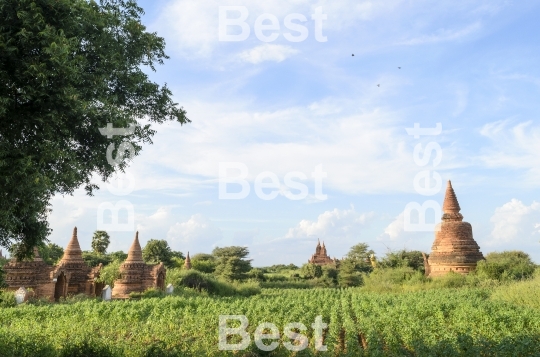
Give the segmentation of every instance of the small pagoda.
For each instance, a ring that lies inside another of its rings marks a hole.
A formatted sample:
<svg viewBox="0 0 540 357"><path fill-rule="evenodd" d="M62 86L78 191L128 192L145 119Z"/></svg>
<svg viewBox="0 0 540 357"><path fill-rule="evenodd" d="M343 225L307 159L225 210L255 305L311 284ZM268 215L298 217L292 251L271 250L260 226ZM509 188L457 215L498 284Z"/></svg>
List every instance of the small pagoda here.
<svg viewBox="0 0 540 357"><path fill-rule="evenodd" d="M120 274L121 278L115 281L112 293L113 297L120 298L128 298L130 293L135 292L143 292L150 288L156 288L161 290L165 290L165 278L166 270L162 262L156 265L149 265L144 262L138 236L138 232L136 232L135 238L128 252L128 257L120 267Z"/></svg>
<svg viewBox="0 0 540 357"><path fill-rule="evenodd" d="M456 196L450 181L448 181L443 206L443 216L439 228L435 233L435 239L432 246L432 250L428 259L424 254L424 261L426 269L426 275L433 277L444 275L451 271L462 274L467 274L476 268L477 262L484 259L479 246L473 238L472 228L471 224L467 222L463 222L463 216L460 212L460 207Z"/></svg>
<svg viewBox="0 0 540 357"><path fill-rule="evenodd" d="M189 252L188 251L186 259L184 263L184 269L186 270L190 270L192 267L190 256Z"/></svg>
<svg viewBox="0 0 540 357"><path fill-rule="evenodd" d="M322 265L335 264L337 263L337 259L333 259L328 256L324 242L323 240L322 247L320 241L319 239L316 247L316 251L307 262L311 264Z"/></svg>

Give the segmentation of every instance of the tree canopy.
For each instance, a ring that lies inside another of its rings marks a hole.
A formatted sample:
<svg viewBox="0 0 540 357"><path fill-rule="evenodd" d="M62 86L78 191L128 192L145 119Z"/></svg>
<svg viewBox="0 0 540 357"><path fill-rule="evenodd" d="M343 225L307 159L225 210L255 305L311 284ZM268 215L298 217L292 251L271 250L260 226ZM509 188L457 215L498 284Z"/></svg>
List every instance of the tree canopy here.
<svg viewBox="0 0 540 357"><path fill-rule="evenodd" d="M249 251L247 247L235 246L231 246L227 247L217 247L212 251L212 255L218 260L214 271L215 275L220 276L225 279L230 281L233 280L241 280L247 278L247 274L252 268L250 259L245 259L249 255Z"/></svg>
<svg viewBox="0 0 540 357"><path fill-rule="evenodd" d="M31 256L33 247L44 241L50 232L46 218L50 209L49 202L53 194L71 194L82 185L90 195L98 186L90 180L95 173L105 181L115 172L123 171L130 161L141 151L143 143L150 143L155 131L151 124L173 120L183 124L189 122L184 110L173 101L171 92L166 85L161 86L151 81L145 71L153 70L166 59L164 40L155 33L149 33L141 22L143 11L133 0L2 0L0 4L0 127L0 245L8 247L14 243L19 243L16 255L20 257ZM118 128L130 128L118 134Z"/></svg>
<svg viewBox="0 0 540 357"><path fill-rule="evenodd" d="M106 231L96 230L93 235L91 244L92 248L93 251L98 254L105 254L108 247L110 243L110 237L109 235Z"/></svg>

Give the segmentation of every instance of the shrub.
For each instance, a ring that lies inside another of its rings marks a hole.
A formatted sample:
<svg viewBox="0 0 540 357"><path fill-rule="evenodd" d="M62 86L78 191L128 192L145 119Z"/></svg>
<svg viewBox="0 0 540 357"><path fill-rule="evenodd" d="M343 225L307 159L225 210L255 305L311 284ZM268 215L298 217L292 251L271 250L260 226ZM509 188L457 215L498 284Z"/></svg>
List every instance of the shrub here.
<svg viewBox="0 0 540 357"><path fill-rule="evenodd" d="M490 253L485 257L485 261L479 261L475 272L479 277L500 280L498 281L516 280L528 278L532 276L535 270L536 266L532 261L527 253L520 251L506 251L502 252L496 252Z"/></svg>
<svg viewBox="0 0 540 357"><path fill-rule="evenodd" d="M303 265L301 269L301 272L304 277L308 279L318 278L322 276L323 272L321 266L316 264L306 263L308 264Z"/></svg>
<svg viewBox="0 0 540 357"><path fill-rule="evenodd" d="M16 302L14 292L10 291L8 291L0 290L0 308L5 308L12 307L16 306Z"/></svg>
<svg viewBox="0 0 540 357"><path fill-rule="evenodd" d="M194 270L169 269L167 276L167 282L172 284L176 287L183 287L193 289L199 292L206 292L210 294L221 296L233 296L235 295L248 296L260 293L260 287L258 283L254 281L246 282L242 283L238 282L229 282L217 279L207 274Z"/></svg>

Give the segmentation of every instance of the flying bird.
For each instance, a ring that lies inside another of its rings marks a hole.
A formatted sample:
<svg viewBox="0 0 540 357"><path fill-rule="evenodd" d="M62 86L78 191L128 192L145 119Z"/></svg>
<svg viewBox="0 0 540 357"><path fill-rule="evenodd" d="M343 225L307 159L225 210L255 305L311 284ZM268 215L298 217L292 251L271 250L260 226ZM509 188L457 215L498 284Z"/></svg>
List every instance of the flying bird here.
<svg viewBox="0 0 540 357"><path fill-rule="evenodd" d="M398 69L401 69L401 67L398 67Z"/></svg>
<svg viewBox="0 0 540 357"><path fill-rule="evenodd" d="M377 84L378 87L380 87L380 84Z"/></svg>
<svg viewBox="0 0 540 357"><path fill-rule="evenodd" d="M351 55L354 56L354 54Z"/></svg>

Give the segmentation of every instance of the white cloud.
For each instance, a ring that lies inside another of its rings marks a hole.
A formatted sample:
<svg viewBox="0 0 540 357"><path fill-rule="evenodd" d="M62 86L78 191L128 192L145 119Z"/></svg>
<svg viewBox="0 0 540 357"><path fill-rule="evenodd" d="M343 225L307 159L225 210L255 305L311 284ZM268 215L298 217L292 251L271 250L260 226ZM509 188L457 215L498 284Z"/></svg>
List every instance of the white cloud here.
<svg viewBox="0 0 540 357"><path fill-rule="evenodd" d="M540 226L540 202L535 201L529 206L525 205L521 200L513 199L500 207L496 208L495 212L490 221L493 223L494 227L491 233L492 237L495 241L491 243L501 243L513 241L528 241Z"/></svg>
<svg viewBox="0 0 540 357"><path fill-rule="evenodd" d="M194 252L200 250L204 247L210 248L223 238L221 230L217 227L208 219L200 214L194 214L186 222L178 222L169 228L167 235L167 239L172 249L177 250Z"/></svg>
<svg viewBox="0 0 540 357"><path fill-rule="evenodd" d="M467 37L474 33L478 32L481 28L481 24L479 22L475 22L466 26L462 28L456 29L438 29L435 33L426 35L422 35L414 38L402 41L397 45L412 45L431 44L459 40Z"/></svg>
<svg viewBox="0 0 540 357"><path fill-rule="evenodd" d="M540 148L540 125L533 125L532 121L521 122L513 125L512 120L508 119L485 124L480 130L480 134L492 140L492 145L484 149L480 159L489 167L499 168L500 167L526 170L526 177L519 183L538 186L540 182Z"/></svg>
<svg viewBox="0 0 540 357"><path fill-rule="evenodd" d="M396 240L402 236L404 232L404 212L401 212L395 219L394 221L393 221L385 228L383 237L382 235L379 239L383 239L384 235L388 236L391 240Z"/></svg>
<svg viewBox="0 0 540 357"><path fill-rule="evenodd" d="M336 208L331 211L326 211L318 216L317 221L303 220L294 228L290 228L285 236L286 239L293 239L318 238L325 239L330 238L334 239L347 238L354 238L358 237L361 231L366 228L373 219L374 212L364 213L356 212L352 205L350 209L340 210Z"/></svg>
<svg viewBox="0 0 540 357"><path fill-rule="evenodd" d="M266 61L281 62L295 54L299 53L299 51L290 47L290 46L270 44L264 44L253 48L249 50L244 51L239 54L239 58L243 61L248 62L253 64L257 64Z"/></svg>

